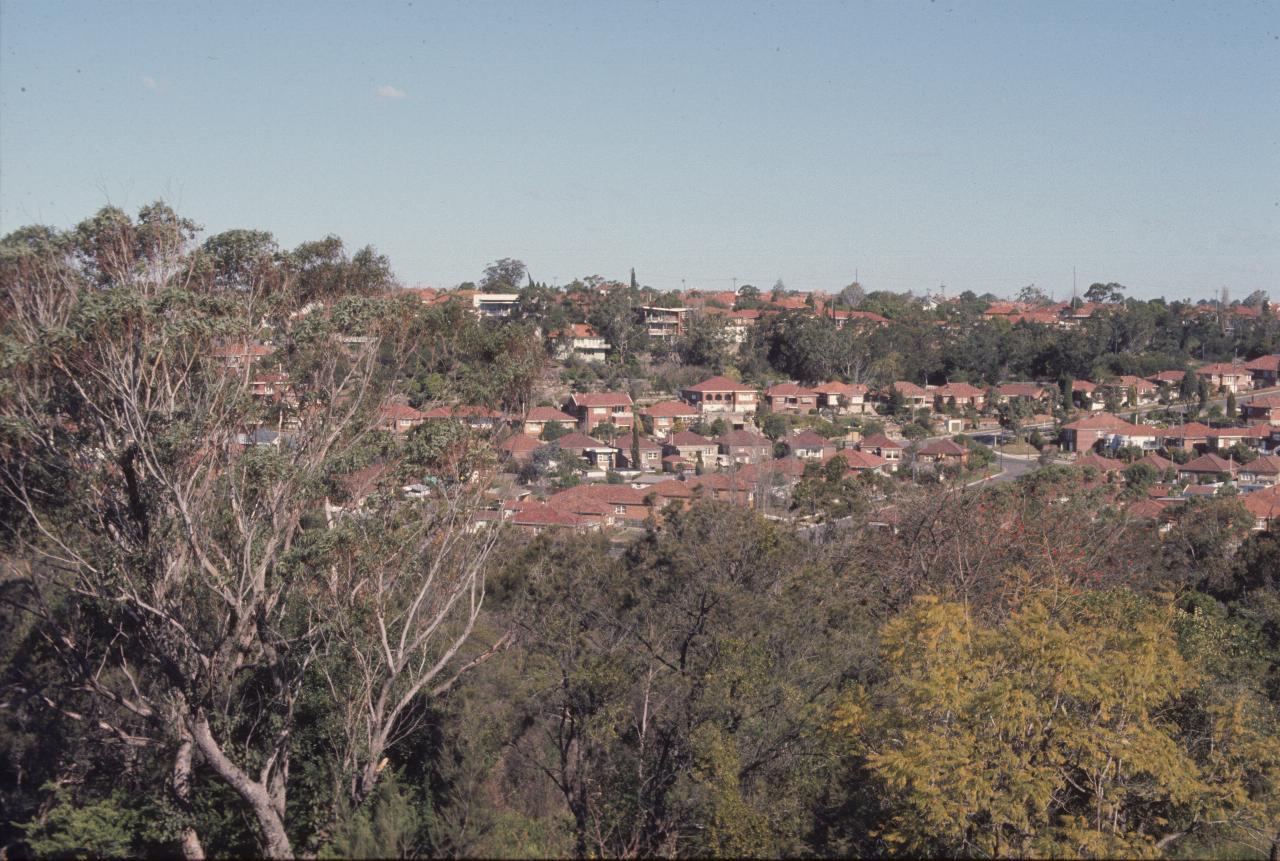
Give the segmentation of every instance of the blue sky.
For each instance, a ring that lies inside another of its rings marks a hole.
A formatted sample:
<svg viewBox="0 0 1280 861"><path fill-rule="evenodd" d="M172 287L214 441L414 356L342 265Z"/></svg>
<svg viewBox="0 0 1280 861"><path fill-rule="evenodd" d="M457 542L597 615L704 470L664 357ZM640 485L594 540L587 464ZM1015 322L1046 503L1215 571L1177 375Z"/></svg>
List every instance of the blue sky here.
<svg viewBox="0 0 1280 861"><path fill-rule="evenodd" d="M239 226L271 230L286 247L333 232L355 247L369 242L388 255L404 283L446 287L477 276L493 258L519 256L537 279L560 283L591 273L624 279L633 265L641 281L659 288L785 283L795 289L838 289L857 275L868 289L1013 292L1029 282L1065 297L1076 265L1080 284L1118 280L1139 295L1179 297L1280 289L1280 2L761 3L667 2L136 3L0 0L0 231L35 222L70 226L108 201L132 210L160 196L212 232Z"/></svg>

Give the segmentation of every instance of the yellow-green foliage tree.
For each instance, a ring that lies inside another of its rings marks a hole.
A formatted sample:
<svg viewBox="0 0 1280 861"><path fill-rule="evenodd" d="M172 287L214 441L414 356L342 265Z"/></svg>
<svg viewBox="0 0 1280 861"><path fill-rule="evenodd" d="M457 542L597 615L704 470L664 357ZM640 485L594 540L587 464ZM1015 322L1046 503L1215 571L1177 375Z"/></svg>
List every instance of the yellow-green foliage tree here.
<svg viewBox="0 0 1280 861"><path fill-rule="evenodd" d="M960 605L925 596L882 628L886 680L842 702L832 726L836 737L854 748L859 764L878 779L891 812L877 835L889 852L986 856L1155 856L1173 852L1179 840L1209 828L1266 851L1271 842L1280 791L1280 742L1268 704L1251 692L1218 685L1179 649L1178 609L1122 592L1077 593L1051 586L1034 589L1005 620L987 626Z"/></svg>

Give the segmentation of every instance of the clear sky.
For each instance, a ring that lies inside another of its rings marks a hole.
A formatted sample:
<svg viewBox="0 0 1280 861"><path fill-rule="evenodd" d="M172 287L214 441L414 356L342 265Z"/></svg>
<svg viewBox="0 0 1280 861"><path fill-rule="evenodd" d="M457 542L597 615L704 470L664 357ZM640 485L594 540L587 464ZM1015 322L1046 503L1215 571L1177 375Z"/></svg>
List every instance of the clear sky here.
<svg viewBox="0 0 1280 861"><path fill-rule="evenodd" d="M271 230L285 247L334 232L352 246L374 244L407 285L453 286L505 255L524 259L536 279L559 283L594 273L624 279L633 265L642 284L723 289L737 283L834 290L858 277L868 289L1014 292L1030 282L1064 299L1073 282L1120 281L1140 296L1203 297L1226 286L1236 298L1264 288L1280 299L1280 2L924 2L826 3L604 2L194 3L0 0L0 232L34 221L68 227L109 201L131 211L160 196L212 232L239 226Z"/></svg>

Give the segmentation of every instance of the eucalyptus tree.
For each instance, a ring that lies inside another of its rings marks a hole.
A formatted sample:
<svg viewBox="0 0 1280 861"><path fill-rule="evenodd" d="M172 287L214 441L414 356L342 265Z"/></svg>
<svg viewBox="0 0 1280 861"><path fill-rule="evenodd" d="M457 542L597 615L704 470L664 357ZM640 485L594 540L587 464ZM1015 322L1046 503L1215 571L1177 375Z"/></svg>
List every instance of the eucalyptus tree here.
<svg viewBox="0 0 1280 861"><path fill-rule="evenodd" d="M390 280L385 261L369 248L348 259L335 237L279 257L262 234L227 234L197 250L195 225L156 203L134 218L108 208L67 234L23 231L2 241L0 492L5 512L3 574L8 598L33 620L62 660L61 676L28 679L27 694L105 738L171 762L170 794L182 817L181 849L188 858L205 853L192 803L206 776L230 788L257 829L262 853L283 858L319 839L292 822L290 802L300 700L319 684L329 695L334 813L367 797L425 697L441 693L486 650L468 649L485 601L485 569L495 534L470 529L470 513L483 482L437 482L426 498L407 503L389 478L382 488L385 506L324 522L335 471L376 434L394 373L385 360L402 352L410 305L378 295ZM265 366L288 378L292 396L284 406L253 395L252 380ZM296 321L286 344L257 344L263 317ZM95 705L90 712L71 707L86 693ZM398 476L394 452L385 473ZM296 315L318 300L326 307Z"/></svg>

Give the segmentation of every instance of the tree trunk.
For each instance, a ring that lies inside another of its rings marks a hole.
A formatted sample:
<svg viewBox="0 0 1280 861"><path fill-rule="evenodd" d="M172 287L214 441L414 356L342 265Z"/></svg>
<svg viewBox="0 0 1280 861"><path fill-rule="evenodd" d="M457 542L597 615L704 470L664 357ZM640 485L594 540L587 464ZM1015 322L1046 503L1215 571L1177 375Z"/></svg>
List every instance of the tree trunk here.
<svg viewBox="0 0 1280 861"><path fill-rule="evenodd" d="M265 785L252 779L225 755L213 737L207 719L201 714L191 721L190 730L196 744L212 767L251 808L262 833L265 857L285 859L295 857L281 817L278 813L270 792Z"/></svg>
<svg viewBox="0 0 1280 861"><path fill-rule="evenodd" d="M174 760L172 793L180 810L187 816L191 815L190 789L192 758L194 744L190 736L185 731ZM203 861L205 854L202 844L194 827L188 819L181 831L181 844L183 856L188 861Z"/></svg>

